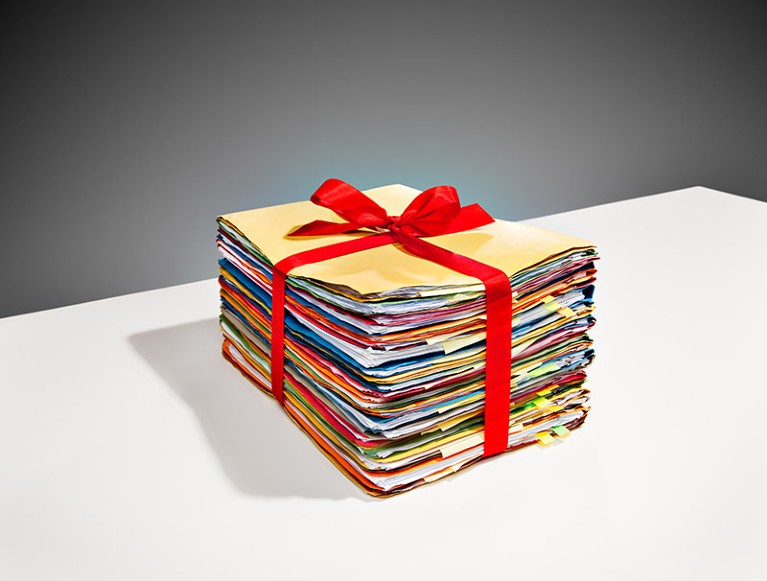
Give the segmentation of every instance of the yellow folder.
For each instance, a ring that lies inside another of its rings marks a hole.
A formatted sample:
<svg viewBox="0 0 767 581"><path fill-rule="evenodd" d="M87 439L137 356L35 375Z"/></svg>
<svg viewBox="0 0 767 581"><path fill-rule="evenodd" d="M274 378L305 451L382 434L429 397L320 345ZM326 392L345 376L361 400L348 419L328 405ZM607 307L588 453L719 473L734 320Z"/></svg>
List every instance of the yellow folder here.
<svg viewBox="0 0 767 581"><path fill-rule="evenodd" d="M346 286L356 294L374 296L406 288L421 287L473 286L480 285L477 279L460 274L440 265L410 254L397 245L389 245L295 268L289 275L315 279L326 284ZM496 219L494 223L470 231L426 238L429 242L503 270L510 277L535 265L576 249L592 248L593 244L585 240L523 224ZM367 234L349 234L309 237L287 237L295 228L316 219L343 222L332 211L307 201L303 201L222 215L220 219L245 237L265 255L272 264L294 254ZM387 210L388 215L400 215L419 190L397 184L371 189L363 192Z"/></svg>

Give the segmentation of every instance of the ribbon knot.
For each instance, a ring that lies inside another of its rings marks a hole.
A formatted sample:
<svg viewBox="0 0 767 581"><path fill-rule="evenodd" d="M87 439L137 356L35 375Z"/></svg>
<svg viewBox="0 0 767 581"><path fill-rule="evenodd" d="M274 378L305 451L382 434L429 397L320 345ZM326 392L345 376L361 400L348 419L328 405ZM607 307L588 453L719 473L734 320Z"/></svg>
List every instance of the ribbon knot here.
<svg viewBox="0 0 767 581"><path fill-rule="evenodd" d="M386 210L356 188L338 179L329 179L312 195L311 201L334 212L345 221L340 223L321 220L315 220L296 229L288 236L318 236L348 233L366 229L374 231L371 236L359 237L294 254L274 264L272 283L271 376L272 393L283 406L284 360L285 288L287 274L294 268L398 242L407 251L421 258L482 281L485 290L486 308L486 335L484 457L506 451L508 439L510 403L512 302L509 278L502 270L440 247L422 238L466 231L494 222L493 218L478 205L461 206L455 188L448 186L437 186L424 191L411 202L400 216L389 216Z"/></svg>
<svg viewBox="0 0 767 581"><path fill-rule="evenodd" d="M402 227L400 216L390 216L390 222L386 228L391 231L397 234L401 231Z"/></svg>

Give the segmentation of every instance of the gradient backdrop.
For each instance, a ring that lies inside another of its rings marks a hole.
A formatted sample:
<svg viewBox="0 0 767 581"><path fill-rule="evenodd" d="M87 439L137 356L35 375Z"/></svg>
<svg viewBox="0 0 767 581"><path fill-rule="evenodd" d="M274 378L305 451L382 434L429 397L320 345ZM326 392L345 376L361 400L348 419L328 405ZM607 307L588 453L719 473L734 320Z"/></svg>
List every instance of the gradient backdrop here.
<svg viewBox="0 0 767 581"><path fill-rule="evenodd" d="M421 188L442 183L456 185L465 203L479 201L497 218L520 219L696 185L767 200L767 37L759 8L738 8L736 4L591 2L468 2L459 7L447 2L357 2L342 3L155 3L51 4L24 3L3 15L0 205L0 317L216 276L215 216L221 213L307 198L326 177L341 177L363 189L398 182Z"/></svg>

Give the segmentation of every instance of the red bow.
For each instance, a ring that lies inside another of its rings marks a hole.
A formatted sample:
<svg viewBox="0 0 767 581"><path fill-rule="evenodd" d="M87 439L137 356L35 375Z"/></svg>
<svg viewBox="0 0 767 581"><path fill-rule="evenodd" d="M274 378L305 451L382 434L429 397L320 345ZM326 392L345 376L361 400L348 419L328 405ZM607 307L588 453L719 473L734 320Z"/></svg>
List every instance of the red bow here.
<svg viewBox="0 0 767 581"><path fill-rule="evenodd" d="M411 253L466 275L480 279L484 284L487 304L484 457L507 450L510 403L512 301L508 276L499 269L437 246L420 238L470 230L494 222L493 218L477 204L461 207L456 190L449 186L437 186L424 191L415 198L400 216L389 216L384 209L356 188L340 180L328 179L310 198L317 205L329 208L346 221L342 223L316 220L293 231L289 236L316 236L346 233L368 228L377 232L369 236L360 237L295 254L276 263L273 268L272 297L271 386L274 397L284 406L283 382L284 378L284 327L285 279L289 271L304 264L314 263L384 245L399 242Z"/></svg>
<svg viewBox="0 0 767 581"><path fill-rule="evenodd" d="M300 227L291 233L290 236L314 236L347 233L363 228L367 228L380 232L384 230L416 237L440 235L473 229L494 222L493 218L477 204L461 207L456 190L451 186L438 186L427 189L420 194L410 203L401 216L389 216L384 209L363 193L349 184L337 179L329 179L312 195L311 202L331 210L347 222L339 223L322 220L316 220Z"/></svg>

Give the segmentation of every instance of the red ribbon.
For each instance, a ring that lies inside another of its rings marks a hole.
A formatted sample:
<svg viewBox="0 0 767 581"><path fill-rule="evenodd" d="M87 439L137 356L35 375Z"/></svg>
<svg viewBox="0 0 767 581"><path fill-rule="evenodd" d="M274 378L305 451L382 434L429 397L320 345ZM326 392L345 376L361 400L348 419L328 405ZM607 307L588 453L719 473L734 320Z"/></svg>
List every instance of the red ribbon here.
<svg viewBox="0 0 767 581"><path fill-rule="evenodd" d="M273 268L272 310L271 381L273 395L283 406L285 278L293 268L397 242L410 253L458 272L481 280L485 288L487 305L484 435L484 457L505 451L507 447L510 407L512 299L508 276L501 270L437 246L421 238L470 230L495 221L478 204L461 207L456 190L449 186L437 186L424 191L411 202L401 216L389 216L384 209L356 188L340 180L329 179L310 197L313 203L330 209L346 221L341 223L316 220L298 228L289 236L316 236L347 233L366 228L377 233L294 254L276 263Z"/></svg>

